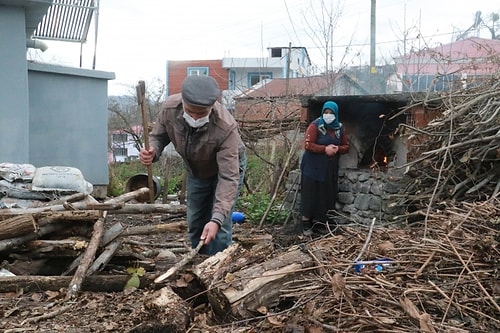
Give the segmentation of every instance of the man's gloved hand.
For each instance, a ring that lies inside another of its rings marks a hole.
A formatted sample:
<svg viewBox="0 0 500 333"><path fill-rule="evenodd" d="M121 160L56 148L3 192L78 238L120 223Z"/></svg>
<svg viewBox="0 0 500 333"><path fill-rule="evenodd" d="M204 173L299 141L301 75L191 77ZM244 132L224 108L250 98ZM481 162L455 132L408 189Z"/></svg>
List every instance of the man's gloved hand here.
<svg viewBox="0 0 500 333"><path fill-rule="evenodd" d="M211 221L209 221L204 227L202 234L200 238L203 242L205 244L209 244L211 240L213 240L219 230L220 226L217 222Z"/></svg>

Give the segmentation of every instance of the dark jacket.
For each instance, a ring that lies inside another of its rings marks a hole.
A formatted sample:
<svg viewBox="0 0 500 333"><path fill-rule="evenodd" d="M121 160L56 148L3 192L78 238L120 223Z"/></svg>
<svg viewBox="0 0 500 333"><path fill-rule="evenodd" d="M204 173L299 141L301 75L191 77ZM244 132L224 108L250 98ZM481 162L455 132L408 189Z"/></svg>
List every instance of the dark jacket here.
<svg viewBox="0 0 500 333"><path fill-rule="evenodd" d="M195 178L206 179L217 175L218 180L215 197L213 216L222 217L221 222L227 216L234 202L237 192L239 176L239 154L245 154L245 148L238 131L237 123L234 118L219 102L215 103L211 110L209 123L197 129L191 128L185 121L183 117L182 99L180 93L168 97L163 104L161 112L150 136L150 145L158 152L153 161L157 161L161 152L171 142L184 161L188 172Z"/></svg>

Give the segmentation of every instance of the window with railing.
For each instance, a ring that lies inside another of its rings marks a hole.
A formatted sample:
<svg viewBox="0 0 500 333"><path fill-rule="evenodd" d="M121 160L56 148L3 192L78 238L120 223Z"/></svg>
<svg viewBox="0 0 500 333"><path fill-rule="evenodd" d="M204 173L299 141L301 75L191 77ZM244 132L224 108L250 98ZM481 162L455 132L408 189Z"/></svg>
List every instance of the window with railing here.
<svg viewBox="0 0 500 333"><path fill-rule="evenodd" d="M126 133L115 133L113 134L112 135L112 141L116 143L123 143L127 142L128 138L128 134Z"/></svg>
<svg viewBox="0 0 500 333"><path fill-rule="evenodd" d="M188 76L195 75L209 75L209 68L207 67L188 67L187 70L187 74Z"/></svg>
<svg viewBox="0 0 500 333"><path fill-rule="evenodd" d="M127 148L114 148L113 151L114 156L127 156Z"/></svg>

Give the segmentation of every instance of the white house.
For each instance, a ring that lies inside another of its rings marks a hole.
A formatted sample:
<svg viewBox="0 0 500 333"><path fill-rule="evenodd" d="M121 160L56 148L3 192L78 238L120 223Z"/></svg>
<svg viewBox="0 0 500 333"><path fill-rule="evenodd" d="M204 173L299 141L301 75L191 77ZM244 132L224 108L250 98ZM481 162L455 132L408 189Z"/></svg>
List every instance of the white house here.
<svg viewBox="0 0 500 333"><path fill-rule="evenodd" d="M310 76L311 63L306 47L273 47L268 48L269 56L265 58L240 58L226 57L222 59L222 68L227 69L228 81L228 85L227 90L223 90L222 95L223 104L230 110L234 110L234 97L240 94L251 87L261 82L275 78L296 78Z"/></svg>
<svg viewBox="0 0 500 333"><path fill-rule="evenodd" d="M108 163L119 162L123 162L135 160L139 159L139 154L137 138L143 138L143 127L138 125L134 126L130 129L115 130L110 132L110 150L108 156Z"/></svg>

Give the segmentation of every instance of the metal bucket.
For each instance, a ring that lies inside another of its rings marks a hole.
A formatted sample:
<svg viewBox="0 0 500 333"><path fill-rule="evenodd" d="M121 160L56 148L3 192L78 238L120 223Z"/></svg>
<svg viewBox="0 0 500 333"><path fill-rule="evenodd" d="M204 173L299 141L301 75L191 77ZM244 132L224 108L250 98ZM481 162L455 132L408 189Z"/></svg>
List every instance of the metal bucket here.
<svg viewBox="0 0 500 333"><path fill-rule="evenodd" d="M142 174L138 174L133 176L128 180L125 188L125 192L131 192L139 189L144 187L148 188L148 176L147 172ZM152 177L154 189L154 199L156 200L159 196L161 192L161 186L160 181L157 177L153 176ZM137 197L137 201L142 202L149 202L149 194L141 196Z"/></svg>

